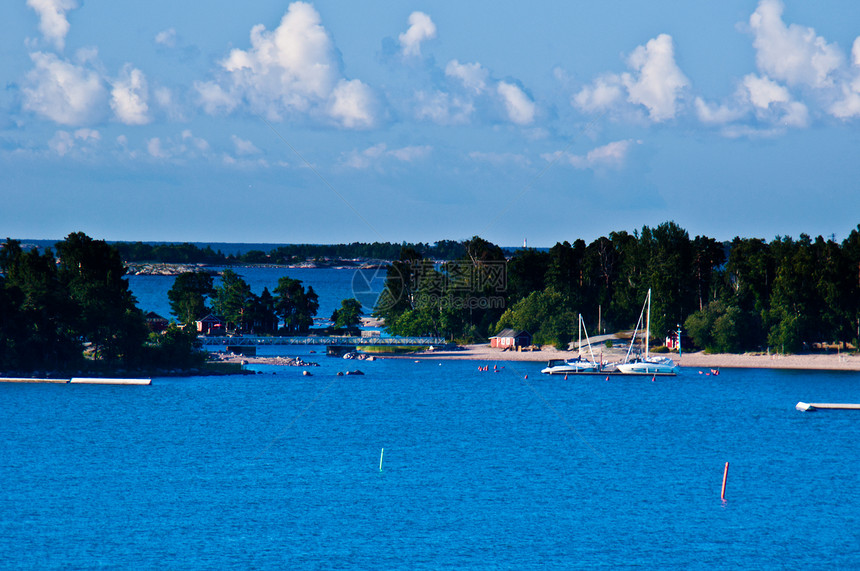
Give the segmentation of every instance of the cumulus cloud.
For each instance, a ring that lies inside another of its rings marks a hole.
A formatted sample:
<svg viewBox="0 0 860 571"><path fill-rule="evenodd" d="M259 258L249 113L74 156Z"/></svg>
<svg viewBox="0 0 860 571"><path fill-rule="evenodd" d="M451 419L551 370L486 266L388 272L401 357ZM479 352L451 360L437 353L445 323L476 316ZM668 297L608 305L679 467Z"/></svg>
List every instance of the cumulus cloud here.
<svg viewBox="0 0 860 571"><path fill-rule="evenodd" d="M113 82L110 105L119 121L128 125L141 125L150 122L149 114L147 82L143 72L131 66L131 64L125 64L118 78Z"/></svg>
<svg viewBox="0 0 860 571"><path fill-rule="evenodd" d="M388 159L393 159L399 162L411 163L426 158L432 151L431 146L410 146L389 150L386 144L380 143L360 151L355 150L346 154L342 158L341 163L344 167L362 170L367 169L372 167L381 168L383 160Z"/></svg>
<svg viewBox="0 0 860 571"><path fill-rule="evenodd" d="M473 102L467 98L455 96L447 92L437 91L430 93L419 91L415 94L416 107L415 114L418 120L428 120L440 125L456 125L468 123L475 108Z"/></svg>
<svg viewBox="0 0 860 571"><path fill-rule="evenodd" d="M243 139L235 135L231 135L231 139L234 145L236 154L240 156L245 156L259 154L261 152L251 141Z"/></svg>
<svg viewBox="0 0 860 571"><path fill-rule="evenodd" d="M408 18L409 27L406 32L400 34L398 38L402 48L403 55L408 57L421 55L420 47L422 42L436 37L436 27L429 15L419 11L414 11Z"/></svg>
<svg viewBox="0 0 860 571"><path fill-rule="evenodd" d="M48 53L38 52L29 55L35 66L27 75L22 89L23 99L23 108L63 125L82 125L96 121L101 118L106 98L106 92L102 79L96 71L70 62Z"/></svg>
<svg viewBox="0 0 860 571"><path fill-rule="evenodd" d="M536 108L534 103L522 89L516 85L502 81L497 84L497 91L504 104L507 115L510 121L519 125L527 125L533 122L535 117Z"/></svg>
<svg viewBox="0 0 860 571"><path fill-rule="evenodd" d="M170 28L160 32L155 36L155 40L156 44L162 45L168 48L172 48L176 47L177 38L177 34L175 28Z"/></svg>
<svg viewBox="0 0 860 571"><path fill-rule="evenodd" d="M39 28L41 32L46 39L54 44L57 49L62 50L64 47L65 38L69 30L70 25L66 17L66 12L77 8L78 4L76 0L27 0L27 5L35 11L39 17Z"/></svg>
<svg viewBox="0 0 860 571"><path fill-rule="evenodd" d="M628 67L633 71L620 74L603 74L592 85L584 87L573 98L573 105L588 112L607 110L616 106L626 97L627 102L646 107L650 120L659 122L674 118L678 110L678 102L684 88L689 87L689 82L675 62L673 41L670 35L662 34L650 40L643 46L638 46L627 59Z"/></svg>
<svg viewBox="0 0 860 571"><path fill-rule="evenodd" d="M628 99L631 103L644 105L648 109L650 118L656 122L673 118L676 113L676 104L681 90L689 85L689 81L675 63L672 37L664 33L649 41L646 45L637 47L628 59L628 64L637 73L633 74L622 74L622 80L628 91Z"/></svg>
<svg viewBox="0 0 860 571"><path fill-rule="evenodd" d="M588 112L603 111L615 105L619 102L624 100L624 86L619 75L608 74L596 79L591 86L586 86L573 96L573 104L583 110Z"/></svg>
<svg viewBox="0 0 860 571"><path fill-rule="evenodd" d="M472 63L460 64L456 59L450 61L447 65L445 71L446 76L460 80L465 88L476 95L483 93L486 89L489 73L478 62Z"/></svg>
<svg viewBox="0 0 860 571"><path fill-rule="evenodd" d="M370 88L358 80L349 80L341 79L332 92L330 98L329 115L345 128L365 128L373 126L374 122L373 110L374 104L374 98Z"/></svg>
<svg viewBox="0 0 860 571"><path fill-rule="evenodd" d="M751 15L749 23L754 36L753 44L756 50L756 59L759 69L774 79L785 81L790 85L807 85L813 87L825 87L833 84L833 72L843 64L843 55L837 47L816 34L813 28L793 24L786 26L782 19L784 6L781 0L761 0L755 12Z"/></svg>
<svg viewBox="0 0 860 571"><path fill-rule="evenodd" d="M697 97L694 102L697 115L700 121L707 124L724 124L741 119L748 111L740 107L734 107L727 105L710 104L705 101L701 97Z"/></svg>
<svg viewBox="0 0 860 571"><path fill-rule="evenodd" d="M99 142L101 137L99 131L83 128L71 132L62 130L56 132L54 136L48 143L49 148L58 155L62 157L70 153L74 150L79 150L83 147L84 152L91 150Z"/></svg>
<svg viewBox="0 0 860 571"><path fill-rule="evenodd" d="M845 120L860 116L860 37L855 39L852 48L852 66L848 74L848 79L840 85L837 101L832 104L828 110L833 116Z"/></svg>
<svg viewBox="0 0 860 571"><path fill-rule="evenodd" d="M756 107L760 109L766 109L773 103L784 103L790 101L791 97L787 89L766 77L759 77L754 74L750 74L744 77L743 86L747 91L750 102Z"/></svg>
<svg viewBox="0 0 860 571"><path fill-rule="evenodd" d="M262 25L255 25L250 32L251 49L234 49L221 64L223 75L220 81L196 82L195 86L202 106L207 113L229 113L245 102L253 112L262 114L272 120L281 120L286 114L303 114L329 121L346 128L360 128L372 126L375 122L373 96L369 88L358 80L347 80L341 75L335 49L329 35L321 23L319 14L311 5L304 2L293 2L276 29L270 32Z"/></svg>
<svg viewBox="0 0 860 571"><path fill-rule="evenodd" d="M168 152L163 146L160 137L153 137L147 141L147 151L152 158L164 159L169 158L170 154Z"/></svg>
<svg viewBox="0 0 860 571"><path fill-rule="evenodd" d="M575 168L583 170L588 169L594 170L619 169L624 166L631 147L640 141L628 140L621 140L593 149L584 155L577 155L559 151L554 153L541 155L546 160L552 162L557 161L571 165Z"/></svg>

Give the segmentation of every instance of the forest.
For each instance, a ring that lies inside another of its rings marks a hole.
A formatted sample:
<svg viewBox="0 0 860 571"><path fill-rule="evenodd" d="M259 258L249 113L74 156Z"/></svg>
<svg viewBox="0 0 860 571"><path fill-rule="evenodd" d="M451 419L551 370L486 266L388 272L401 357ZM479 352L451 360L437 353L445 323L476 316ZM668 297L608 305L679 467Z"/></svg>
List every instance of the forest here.
<svg viewBox="0 0 860 571"><path fill-rule="evenodd" d="M712 352L766 351L794 353L810 349L814 343L851 343L856 349L860 332L860 225L841 243L803 234L797 239L781 236L770 240L737 237L727 243L703 236L692 237L673 221L651 228L647 226L636 232L617 231L586 244L583 240L559 242L547 251L523 248L506 257L502 249L478 237L464 242L465 254L459 259L436 265L415 248L403 248L398 260L389 267L386 288L374 311L395 335L434 334L454 339L482 340L506 327L530 331L536 343L566 347L577 329L577 315L581 313L592 332L613 332L634 326L649 288L652 292L651 333L658 341L681 326L697 347Z"/></svg>
<svg viewBox="0 0 860 571"><path fill-rule="evenodd" d="M648 289L652 290L651 333L658 342L680 326L696 347L713 352L765 351L791 353L809 351L818 343L850 344L856 350L860 336L860 224L841 242L820 237L735 238L727 243L703 236L692 237L673 221L653 227L610 233L587 243L581 239L560 242L548 249L506 250L477 236L465 241L444 241L434 244L342 245L319 251L283 246L282 256L304 256L315 252L342 255L389 254L384 287L374 307L363 307L355 300L344 300L330 320L339 328L354 328L364 313L384 318L385 328L393 335L442 337L459 342L482 342L505 327L530 331L536 343L566 347L573 337L581 313L591 333L610 333L634 327ZM162 334L150 333L128 285L123 249L77 232L50 248L23 250L19 242L8 238L0 249L0 370L67 370L101 363L114 367L199 365L195 328L181 328L212 311L221 315L233 331L258 334L290 335L310 333L319 304L314 289L284 275L273 292L254 293L235 272L225 269L217 283L206 270L178 275L168 295L175 322ZM167 261L191 261L199 254L217 263L224 255L187 244L160 250ZM171 258L166 252L181 253L185 260Z"/></svg>

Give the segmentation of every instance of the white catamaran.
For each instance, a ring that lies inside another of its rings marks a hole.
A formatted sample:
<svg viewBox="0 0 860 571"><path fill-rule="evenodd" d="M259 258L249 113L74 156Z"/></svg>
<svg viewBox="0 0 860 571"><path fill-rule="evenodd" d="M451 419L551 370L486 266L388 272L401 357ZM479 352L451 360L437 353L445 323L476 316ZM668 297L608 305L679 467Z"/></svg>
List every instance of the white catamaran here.
<svg viewBox="0 0 860 571"><path fill-rule="evenodd" d="M546 368L542 369L541 373L550 374L563 374L596 373L600 371L600 365L596 362L589 338L581 314L579 314L579 322L578 345L579 354L576 358L566 359L554 359L549 361ZM583 330L585 335L591 357L590 361L583 359L581 347L582 337Z"/></svg>
<svg viewBox="0 0 860 571"><path fill-rule="evenodd" d="M651 290L649 288L645 302L624 361L616 365L616 369L621 373L632 374L673 375L678 373L679 368L671 358L649 355ZM645 326L643 331L645 348L644 354L631 358L631 353L643 320L645 316Z"/></svg>

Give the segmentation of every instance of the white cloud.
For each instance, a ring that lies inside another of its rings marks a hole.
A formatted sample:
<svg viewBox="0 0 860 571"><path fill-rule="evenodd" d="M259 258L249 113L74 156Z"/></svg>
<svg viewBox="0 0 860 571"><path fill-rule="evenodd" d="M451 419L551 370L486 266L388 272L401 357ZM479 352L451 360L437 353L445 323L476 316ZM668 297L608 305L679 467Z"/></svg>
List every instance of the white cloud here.
<svg viewBox="0 0 860 571"><path fill-rule="evenodd" d="M169 158L169 153L164 149L160 137L155 137L147 140L147 151L149 155L155 158L164 159Z"/></svg>
<svg viewBox="0 0 860 571"><path fill-rule="evenodd" d="M57 131L54 136L48 143L49 148L57 154L62 157L76 149L80 149L82 144L85 152L93 149L96 144L100 141L100 133L95 130L82 128L71 133L67 131Z"/></svg>
<svg viewBox="0 0 860 571"><path fill-rule="evenodd" d="M482 67L478 62L472 63L460 64L456 59L450 61L447 65L445 71L446 76L455 78L460 80L465 88L477 95L485 91L488 78L488 71Z"/></svg>
<svg viewBox="0 0 860 571"><path fill-rule="evenodd" d="M430 146L422 145L424 146L409 146L389 151L389 155L402 162L412 162L426 158L432 150Z"/></svg>
<svg viewBox="0 0 860 571"><path fill-rule="evenodd" d="M70 10L76 9L78 5L76 0L27 0L27 5L37 13L40 19L39 28L45 38L53 43L57 49L62 50L64 47L65 38L69 30L70 25L66 17L66 12Z"/></svg>
<svg viewBox="0 0 860 571"><path fill-rule="evenodd" d="M622 75L622 80L628 91L628 100L635 104L641 104L648 108L650 118L656 122L673 118L676 113L676 104L681 90L689 85L689 81L675 63L672 37L662 33L656 38L648 41L646 45L637 47L629 57L628 64L639 76L627 73Z"/></svg>
<svg viewBox="0 0 860 571"><path fill-rule="evenodd" d="M841 93L842 97L829 108L829 112L834 116L841 119L848 119L860 116L860 75L850 83L843 84Z"/></svg>
<svg viewBox="0 0 860 571"><path fill-rule="evenodd" d="M364 128L373 127L374 121L373 109L375 104L373 95L370 89L359 80L347 80L343 79L338 82L330 97L329 115L338 123L347 128Z"/></svg>
<svg viewBox="0 0 860 571"><path fill-rule="evenodd" d="M303 114L328 121L333 121L344 128L361 128L374 124L373 97L370 89L358 80L347 81L339 72L339 61L334 46L315 9L305 2L293 2L275 30L267 31L263 25L255 25L250 32L251 49L246 50L234 49L221 64L224 75L221 82L213 81L195 83L201 104L207 113L229 113L245 100L253 112L263 114L271 120L281 120L285 114Z"/></svg>
<svg viewBox="0 0 860 571"><path fill-rule="evenodd" d="M182 131L181 136L183 144L183 148L187 149L187 145L191 145L195 151L203 154L208 153L210 149L210 145L205 139L199 138L194 136L191 131L186 129Z"/></svg>
<svg viewBox="0 0 860 571"><path fill-rule="evenodd" d="M783 3L779 0L761 0L755 12L751 15L749 23L754 35L754 46L756 50L756 59L759 69L774 79L785 81L790 85L807 85L813 87L823 87L832 85L833 81L832 73L843 64L843 55L835 45L829 44L821 37L816 35L813 28L792 24L788 26L782 21Z"/></svg>
<svg viewBox="0 0 860 571"><path fill-rule="evenodd" d="M534 121L536 109L534 102L525 93L521 88L513 84L505 82L499 82L497 89L498 95L502 98L509 120L519 125L528 125Z"/></svg>
<svg viewBox="0 0 860 571"><path fill-rule="evenodd" d="M597 78L591 86L586 86L573 96L573 104L583 110L589 112L602 111L611 107L624 99L624 87L620 77L613 74L608 74Z"/></svg>
<svg viewBox="0 0 860 571"><path fill-rule="evenodd" d="M628 67L633 71L620 74L603 74L594 81L592 85L583 88L573 97L572 104L586 112L602 111L617 107L624 99L625 90L627 102L647 108L649 117L654 122L659 122L674 118L678 111L678 101L682 94L683 89L689 86L689 81L677 65L674 58L674 49L672 37L666 34L662 34L650 40L643 46L638 46L627 59Z"/></svg>
<svg viewBox="0 0 860 571"><path fill-rule="evenodd" d="M583 170L588 169L596 170L611 169L619 169L624 166L631 147L641 142L632 140L621 140L593 149L585 155L577 155L559 151L554 153L541 155L546 161L560 161L569 164L575 168Z"/></svg>
<svg viewBox="0 0 860 571"><path fill-rule="evenodd" d="M852 52L852 67L849 73L849 79L841 83L837 101L832 104L828 110L833 116L845 120L860 116L860 36L853 41Z"/></svg>
<svg viewBox="0 0 860 571"><path fill-rule="evenodd" d="M743 85L747 91L749 100L754 106L760 109L767 109L773 103L786 103L791 100L791 96L786 88L765 77L759 77L754 74L750 74L744 77Z"/></svg>
<svg viewBox="0 0 860 571"><path fill-rule="evenodd" d="M213 115L232 112L240 103L240 97L235 93L229 92L213 81L203 82L194 82L194 84L200 103L206 113Z"/></svg>
<svg viewBox="0 0 860 571"><path fill-rule="evenodd" d="M22 89L23 97L23 108L36 113L63 125L82 125L99 120L102 116L106 99L106 92L99 74L94 71L59 58L55 55L41 52L29 54L35 66L27 75Z"/></svg>
<svg viewBox="0 0 860 571"><path fill-rule="evenodd" d="M235 135L231 135L231 139L234 145L235 151L237 155L242 156L260 154L261 151L250 141L242 139Z"/></svg>
<svg viewBox="0 0 860 571"><path fill-rule="evenodd" d="M422 42L436 37L436 27L429 15L419 11L414 11L408 18L409 27L406 32L400 34L398 38L402 48L402 52L404 56L420 56L421 53L420 48Z"/></svg>
<svg viewBox="0 0 860 571"><path fill-rule="evenodd" d="M171 89L164 86L158 86L153 91L153 96L155 104L166 112L168 119L175 121L185 121L185 114L182 108L176 99Z"/></svg>
<svg viewBox="0 0 860 571"><path fill-rule="evenodd" d="M695 107L699 120L707 124L725 124L742 118L747 112L745 109L732 107L725 105L715 105L709 104L699 97L697 97L694 102Z"/></svg>
<svg viewBox="0 0 860 571"><path fill-rule="evenodd" d="M162 45L169 48L173 48L176 46L177 38L177 34L175 28L170 28L160 32L155 36L155 40L156 44Z"/></svg>
<svg viewBox="0 0 860 571"><path fill-rule="evenodd" d="M129 125L141 125L150 122L149 114L147 83L143 72L131 66L131 64L125 64L118 78L113 82L110 105L118 119L123 123Z"/></svg>
<svg viewBox="0 0 860 571"><path fill-rule="evenodd" d="M360 151L356 150L345 154L340 163L345 167L362 170L373 167L380 168L384 159L393 159L399 162L411 163L426 158L432 151L431 146L409 146L397 149L389 150L386 144L380 143Z"/></svg>
<svg viewBox="0 0 860 571"><path fill-rule="evenodd" d="M431 121L440 125L456 125L468 123L471 115L474 111L474 105L470 100L454 96L445 92L437 91L429 94L421 91L415 93L416 107L415 114L417 119Z"/></svg>

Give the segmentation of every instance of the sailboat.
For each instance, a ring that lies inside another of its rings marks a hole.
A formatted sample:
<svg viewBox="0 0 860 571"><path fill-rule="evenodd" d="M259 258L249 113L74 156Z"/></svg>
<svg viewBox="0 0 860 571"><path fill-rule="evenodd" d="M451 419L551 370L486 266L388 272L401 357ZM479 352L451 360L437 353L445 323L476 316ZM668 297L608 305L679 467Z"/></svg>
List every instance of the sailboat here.
<svg viewBox="0 0 860 571"><path fill-rule="evenodd" d="M546 368L542 369L541 373L550 374L563 374L596 373L600 371L600 365L596 362L587 332L582 316L579 313L578 350L579 354L576 358L568 359L554 359L549 361ZM591 356L591 361L584 360L582 356L582 334L584 330L589 349Z"/></svg>
<svg viewBox="0 0 860 571"><path fill-rule="evenodd" d="M651 289L649 288L646 299L624 361L615 367L621 373L630 374L675 375L678 371L678 366L671 358L659 356L651 356L649 352L650 330L650 317ZM643 331L645 348L644 354L631 358L631 354L639 329L645 316L645 327Z"/></svg>

